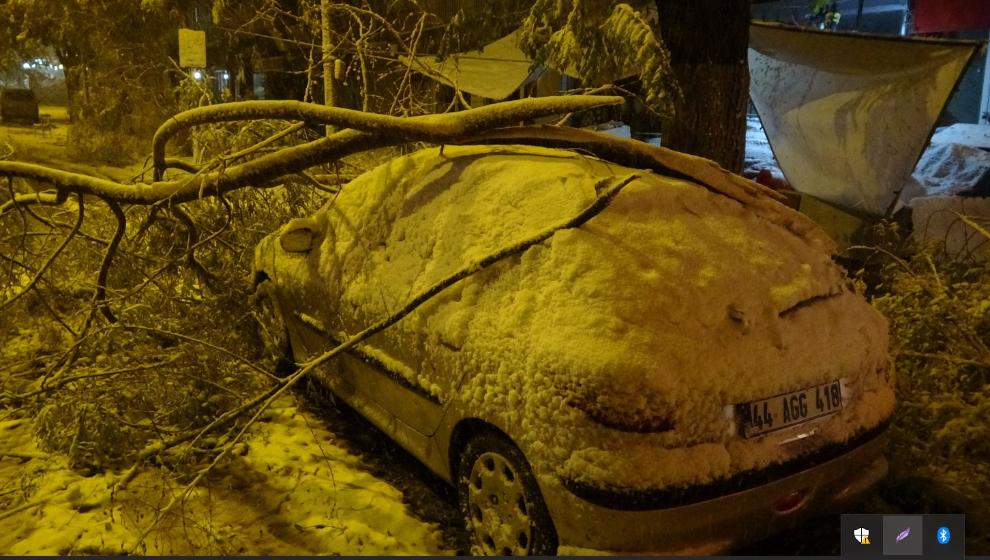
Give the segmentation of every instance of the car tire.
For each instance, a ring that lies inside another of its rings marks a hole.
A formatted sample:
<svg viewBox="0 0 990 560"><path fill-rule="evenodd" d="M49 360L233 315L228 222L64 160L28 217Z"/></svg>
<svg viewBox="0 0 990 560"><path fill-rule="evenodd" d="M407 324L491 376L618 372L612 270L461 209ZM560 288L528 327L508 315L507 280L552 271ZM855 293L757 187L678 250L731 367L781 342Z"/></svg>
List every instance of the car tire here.
<svg viewBox="0 0 990 560"><path fill-rule="evenodd" d="M472 437L462 451L458 465L457 486L460 509L470 536L471 555L536 555L543 556L556 554L558 541L554 526L533 473L521 450L502 434L486 431Z"/></svg>
<svg viewBox="0 0 990 560"><path fill-rule="evenodd" d="M253 308L253 316L255 317L258 335L263 345L263 358L268 366L273 367L273 373L278 377L284 378L296 371L297 367L293 359L290 339L286 323L273 293L273 288L270 281L265 281L258 285L252 298Z"/></svg>

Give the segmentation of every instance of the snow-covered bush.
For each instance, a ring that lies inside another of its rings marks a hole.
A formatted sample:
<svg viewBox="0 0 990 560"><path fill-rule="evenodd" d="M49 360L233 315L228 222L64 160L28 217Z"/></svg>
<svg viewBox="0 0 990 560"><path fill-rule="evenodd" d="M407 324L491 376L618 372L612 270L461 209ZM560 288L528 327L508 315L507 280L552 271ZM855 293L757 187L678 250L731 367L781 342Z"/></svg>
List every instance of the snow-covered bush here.
<svg viewBox="0 0 990 560"><path fill-rule="evenodd" d="M889 319L898 376L897 392L900 407L894 425L893 464L914 471L900 474L934 476L956 487L980 495L990 489L990 264L947 258L938 246L916 248L909 260L890 255L881 275L880 294L873 302Z"/></svg>

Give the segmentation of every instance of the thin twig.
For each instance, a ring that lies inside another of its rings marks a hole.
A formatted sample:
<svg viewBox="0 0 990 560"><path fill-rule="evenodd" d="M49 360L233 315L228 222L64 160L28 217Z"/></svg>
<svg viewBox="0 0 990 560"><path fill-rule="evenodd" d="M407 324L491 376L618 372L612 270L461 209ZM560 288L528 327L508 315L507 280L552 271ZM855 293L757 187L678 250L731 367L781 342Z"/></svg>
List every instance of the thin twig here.
<svg viewBox="0 0 990 560"><path fill-rule="evenodd" d="M59 255L67 246L79 230L82 224L84 215L84 204L82 195L78 195L78 210L77 219L72 230L65 237L62 242L49 257L46 261L37 271L26 286L1 304L0 302L0 310L6 308L17 300L33 287L40 277L52 264Z"/></svg>

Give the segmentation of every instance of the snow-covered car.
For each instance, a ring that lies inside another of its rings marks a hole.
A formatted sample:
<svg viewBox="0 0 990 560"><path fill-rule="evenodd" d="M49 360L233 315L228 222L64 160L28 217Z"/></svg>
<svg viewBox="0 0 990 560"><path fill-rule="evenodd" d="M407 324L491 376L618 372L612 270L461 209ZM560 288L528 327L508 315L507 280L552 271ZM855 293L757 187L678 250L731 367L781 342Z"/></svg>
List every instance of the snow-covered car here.
<svg viewBox="0 0 990 560"><path fill-rule="evenodd" d="M316 376L338 396L457 489L475 552L508 555L600 551L710 553L761 539L809 516L847 506L887 473L882 436L893 409L886 322L851 286L843 270L830 259L832 244L816 225L758 190L758 186L699 158L658 150L677 173L637 170L577 152L520 145L430 148L395 159L355 179L313 216L292 220L256 247L254 282L275 342L297 364L310 360L392 313L452 274L571 219L595 200L604 185L628 182L605 209L579 227L559 229L546 240L483 268L444 290L400 321L331 361Z"/></svg>

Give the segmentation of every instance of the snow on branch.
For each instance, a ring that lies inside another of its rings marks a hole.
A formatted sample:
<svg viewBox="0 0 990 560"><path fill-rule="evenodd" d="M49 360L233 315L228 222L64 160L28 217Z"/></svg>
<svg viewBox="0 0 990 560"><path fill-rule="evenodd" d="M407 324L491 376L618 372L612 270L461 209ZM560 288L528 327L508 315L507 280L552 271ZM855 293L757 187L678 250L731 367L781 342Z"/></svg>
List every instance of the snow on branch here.
<svg viewBox="0 0 990 560"><path fill-rule="evenodd" d="M156 132L153 139L153 155L156 180L160 180L166 164L165 150L168 140L178 132L193 126L215 123L265 119L296 120L315 124L330 125L374 133L382 133L426 141L442 141L488 128L555 114L561 114L623 103L623 98L615 96L554 96L539 98L530 98L489 105L461 112L413 117L398 117L297 101L242 101L195 108L170 117Z"/></svg>
<svg viewBox="0 0 990 560"><path fill-rule="evenodd" d="M0 218L6 213L19 205L61 205L66 200L55 191L42 191L37 192L18 194L0 205Z"/></svg>
<svg viewBox="0 0 990 560"><path fill-rule="evenodd" d="M238 165L168 181L127 184L23 162L0 161L0 176L24 178L51 184L57 191L96 196L121 203L147 205L167 201L178 203L220 194L247 186L260 186L286 175L298 173L310 167L330 162L347 155L368 149L414 141L450 142L491 129L537 118L623 103L623 98L615 96L559 96L510 101L455 113L405 118L366 114L354 111L293 102L290 107L314 107L314 119L322 115L321 123L364 126L375 132L346 129L325 138L273 152ZM155 160L156 169L164 169L164 143L170 134L183 127L201 123L285 116L283 102L254 101L204 107L178 115L155 136L163 151Z"/></svg>

